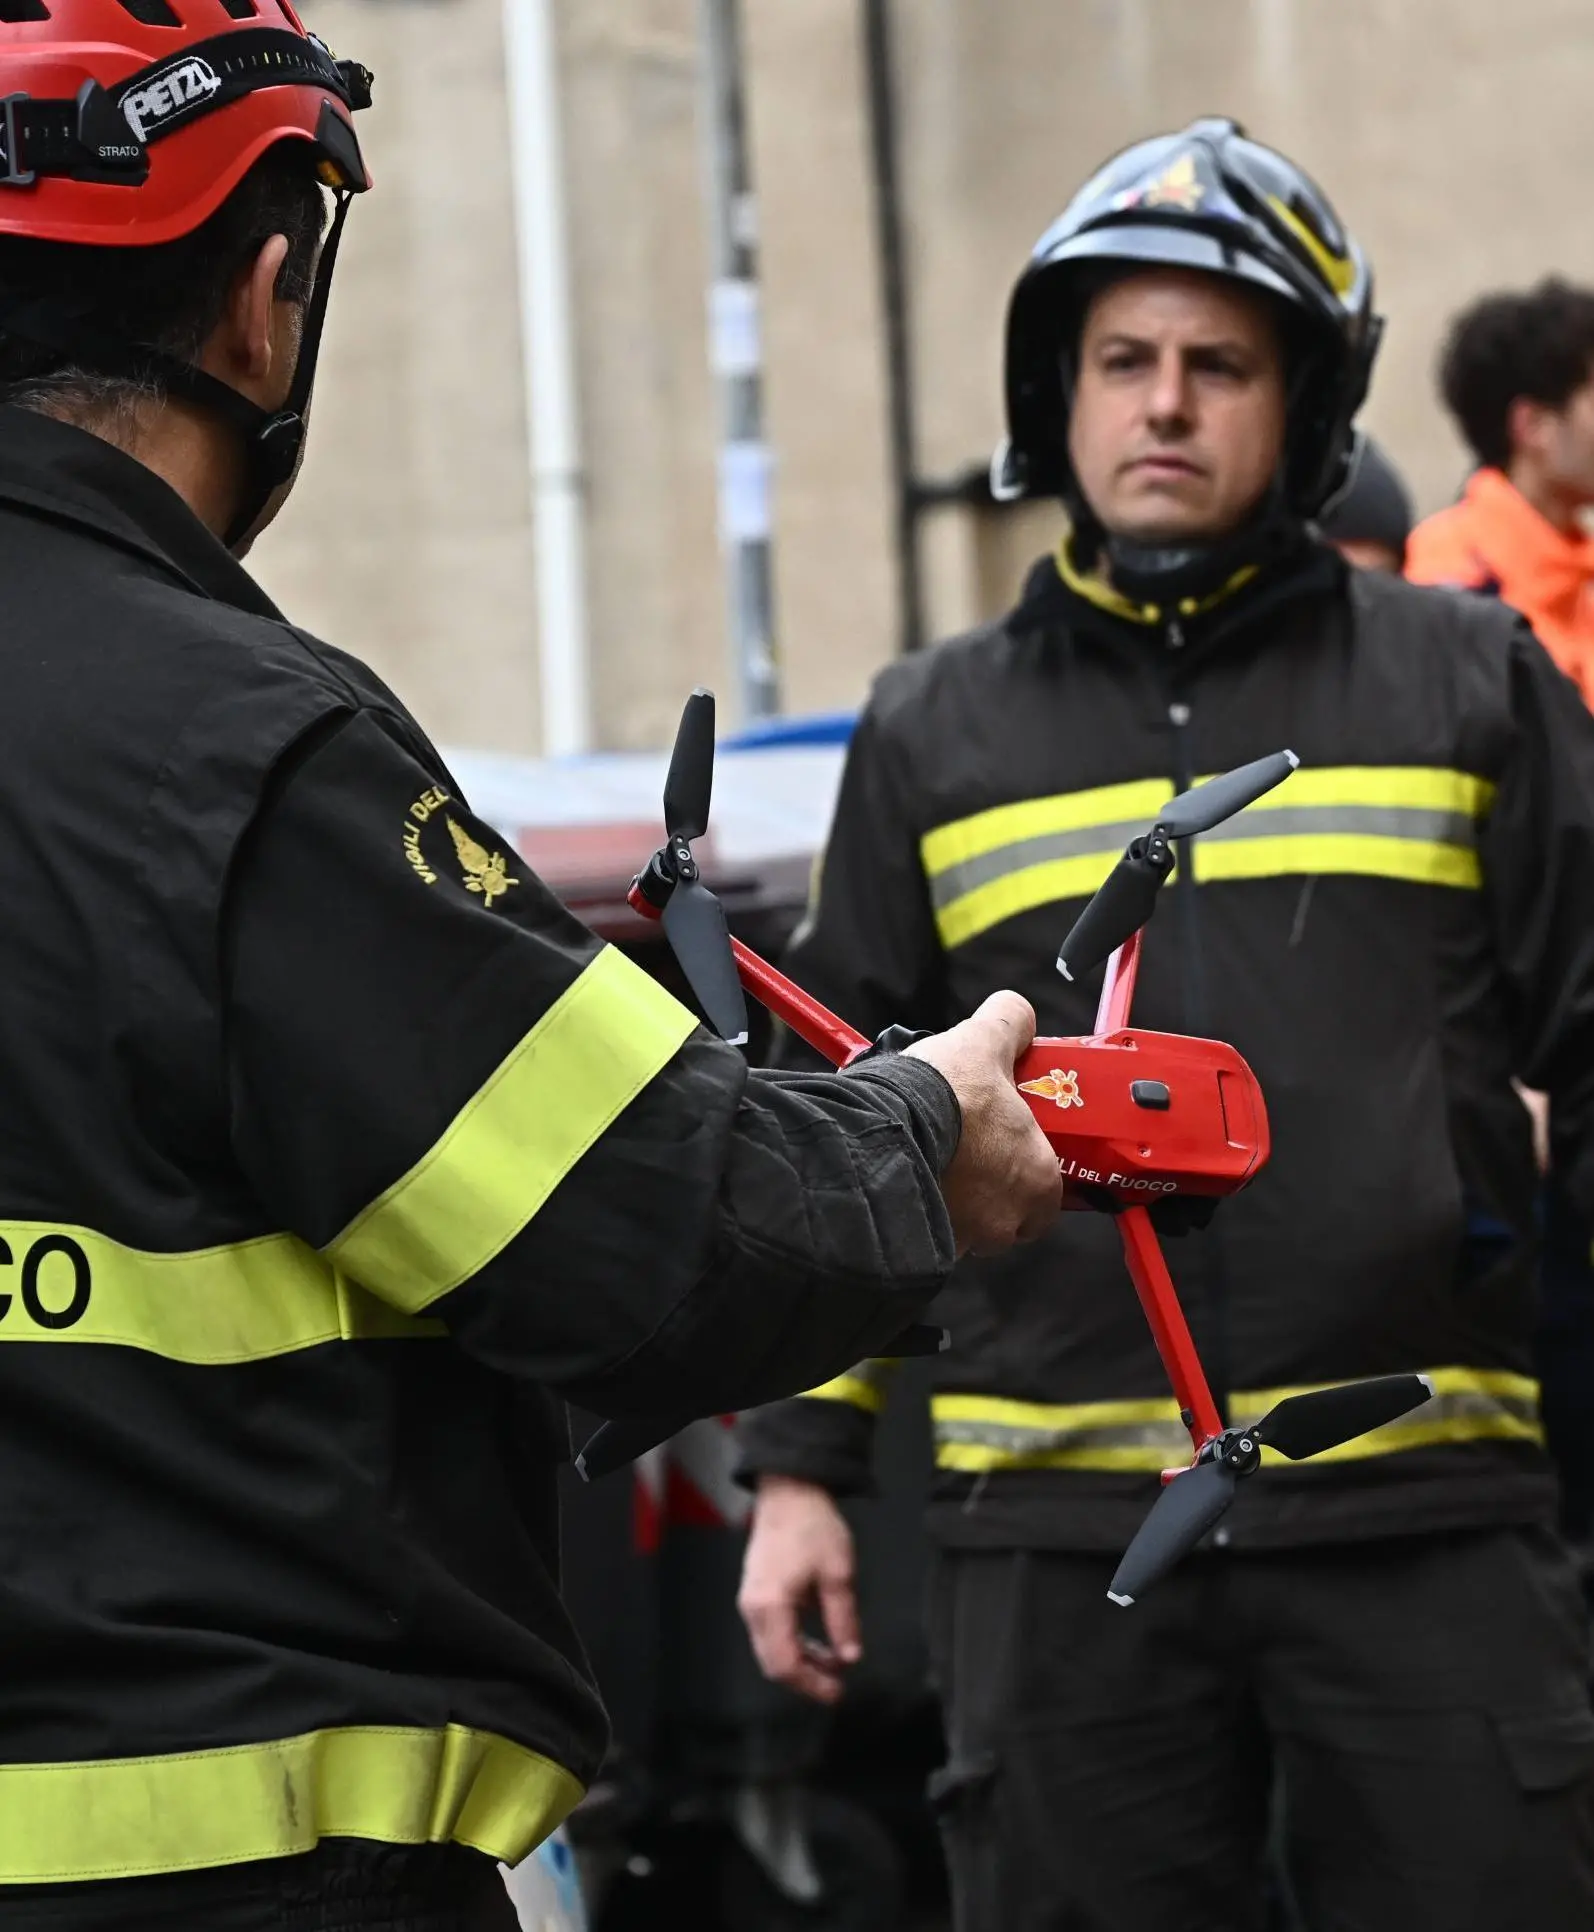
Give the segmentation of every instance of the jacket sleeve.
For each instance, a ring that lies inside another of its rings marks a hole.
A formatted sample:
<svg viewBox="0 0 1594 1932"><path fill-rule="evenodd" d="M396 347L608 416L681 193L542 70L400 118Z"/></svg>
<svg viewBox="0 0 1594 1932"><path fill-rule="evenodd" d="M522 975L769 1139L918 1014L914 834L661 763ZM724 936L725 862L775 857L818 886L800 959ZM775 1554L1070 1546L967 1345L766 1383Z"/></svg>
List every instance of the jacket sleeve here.
<svg viewBox="0 0 1594 1932"><path fill-rule="evenodd" d="M571 918L496 833L471 814L443 770L378 714L365 709L339 720L282 769L236 860L222 931L233 1150L272 1223L296 1233L404 1319L442 1322L464 1347L506 1371L550 1385L600 1415L715 1413L822 1382L917 1318L955 1258L937 1182L961 1127L951 1088L921 1061L873 1063L850 1074L753 1073L638 967Z"/></svg>
<svg viewBox="0 0 1594 1932"><path fill-rule="evenodd" d="M1506 992L1515 1071L1526 1084L1550 1094L1552 1163L1579 1212L1594 1225L1594 847L1594 718L1524 623L1510 646L1511 742L1483 837L1483 865Z"/></svg>
<svg viewBox="0 0 1594 1932"><path fill-rule="evenodd" d="M799 984L871 1037L892 1023L935 1030L950 1023L942 958L911 808L911 776L874 704L861 717L849 748L830 832L806 916L782 963ZM895 1364L872 1358L794 1398L744 1415L738 1425L738 1480L751 1487L766 1472L812 1481L842 1496L871 1490L874 1434ZM776 1051L783 1064L815 1064L811 1050L787 1033Z"/></svg>

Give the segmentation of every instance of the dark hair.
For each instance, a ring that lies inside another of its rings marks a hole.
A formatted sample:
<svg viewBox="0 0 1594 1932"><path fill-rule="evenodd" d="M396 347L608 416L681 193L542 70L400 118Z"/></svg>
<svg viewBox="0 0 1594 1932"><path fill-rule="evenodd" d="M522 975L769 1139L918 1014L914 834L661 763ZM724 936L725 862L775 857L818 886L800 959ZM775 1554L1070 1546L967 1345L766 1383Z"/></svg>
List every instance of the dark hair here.
<svg viewBox="0 0 1594 1932"><path fill-rule="evenodd" d="M1480 464L1506 468L1512 457L1509 422L1511 404L1524 398L1558 409L1594 374L1594 292L1550 276L1526 293L1497 293L1482 298L1453 321L1440 362L1440 385L1443 398Z"/></svg>
<svg viewBox="0 0 1594 1932"><path fill-rule="evenodd" d="M145 346L193 362L220 319L234 277L275 233L286 236L290 246L276 285L281 299L303 303L309 296L326 208L309 144L280 141L257 160L222 204L195 230L174 240L149 246L92 246L0 236L0 285L11 299L33 302L65 328L124 347ZM98 413L163 393L158 371L112 373L95 369L93 353L49 346L10 332L0 320L0 401L33 408L54 407Z"/></svg>

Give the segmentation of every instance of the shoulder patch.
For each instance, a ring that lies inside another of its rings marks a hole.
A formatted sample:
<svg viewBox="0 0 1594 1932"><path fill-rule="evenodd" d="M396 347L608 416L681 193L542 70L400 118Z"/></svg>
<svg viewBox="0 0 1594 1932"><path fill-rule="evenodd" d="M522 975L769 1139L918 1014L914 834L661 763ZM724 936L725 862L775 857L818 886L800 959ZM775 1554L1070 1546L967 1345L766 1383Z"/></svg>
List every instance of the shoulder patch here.
<svg viewBox="0 0 1594 1932"><path fill-rule="evenodd" d="M445 808L456 801L446 788L435 785L411 803L403 825L401 843L405 858L422 884L430 886L437 884L441 869L457 867L466 891L479 896L488 908L521 881L508 873L506 855L483 844ZM442 828L446 827L453 856L440 849Z"/></svg>

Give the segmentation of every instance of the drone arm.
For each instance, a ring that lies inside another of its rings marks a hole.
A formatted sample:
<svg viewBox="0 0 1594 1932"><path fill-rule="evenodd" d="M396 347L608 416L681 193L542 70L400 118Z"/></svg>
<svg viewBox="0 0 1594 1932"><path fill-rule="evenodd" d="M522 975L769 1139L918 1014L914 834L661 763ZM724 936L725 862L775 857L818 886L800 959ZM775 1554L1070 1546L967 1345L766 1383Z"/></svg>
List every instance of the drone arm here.
<svg viewBox="0 0 1594 1932"><path fill-rule="evenodd" d="M1142 930L1134 933L1109 957L1094 1027L1095 1034L1102 1035L1118 1031L1127 1026L1136 985L1141 955Z"/></svg>
<svg viewBox="0 0 1594 1932"><path fill-rule="evenodd" d="M1207 1441L1221 1433L1224 1425L1211 1393L1147 1209L1133 1206L1116 1215L1126 1263L1186 1426L1198 1451Z"/></svg>
<svg viewBox="0 0 1594 1932"><path fill-rule="evenodd" d="M731 942L741 982L768 1010L832 1065L847 1066L869 1048L870 1042L733 935Z"/></svg>

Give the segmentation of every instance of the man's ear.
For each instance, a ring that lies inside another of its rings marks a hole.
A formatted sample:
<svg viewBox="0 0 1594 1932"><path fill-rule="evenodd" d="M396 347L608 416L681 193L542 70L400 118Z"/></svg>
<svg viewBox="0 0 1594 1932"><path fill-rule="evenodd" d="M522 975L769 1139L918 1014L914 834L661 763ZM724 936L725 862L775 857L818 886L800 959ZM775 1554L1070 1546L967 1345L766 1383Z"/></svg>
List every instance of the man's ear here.
<svg viewBox="0 0 1594 1932"><path fill-rule="evenodd" d="M251 261L236 273L221 320L208 345L205 361L219 378L241 387L269 387L280 346L277 283L290 247L287 238L279 234L267 239Z"/></svg>
<svg viewBox="0 0 1594 1932"><path fill-rule="evenodd" d="M1507 433L1511 449L1539 450L1548 418L1555 413L1544 404L1528 397L1516 397L1509 406L1507 416Z"/></svg>

